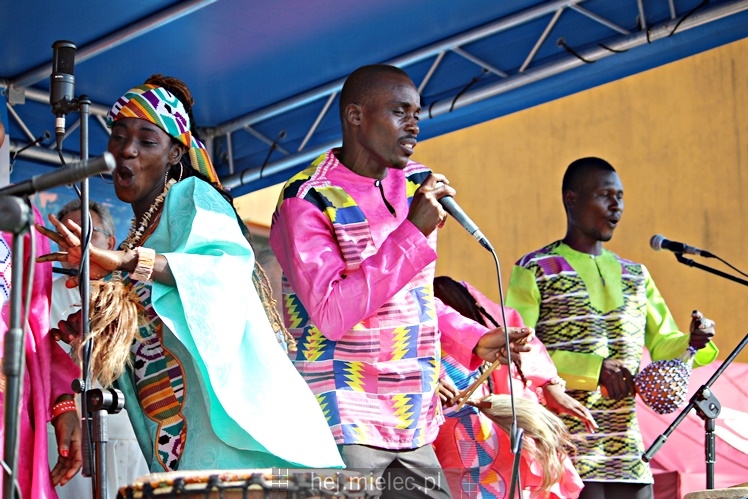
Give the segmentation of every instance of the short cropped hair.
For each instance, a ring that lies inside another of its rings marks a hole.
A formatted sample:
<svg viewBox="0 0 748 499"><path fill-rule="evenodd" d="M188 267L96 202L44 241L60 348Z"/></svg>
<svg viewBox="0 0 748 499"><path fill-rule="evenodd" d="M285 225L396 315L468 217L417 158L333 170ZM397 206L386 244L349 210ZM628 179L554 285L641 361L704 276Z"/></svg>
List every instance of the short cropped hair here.
<svg viewBox="0 0 748 499"><path fill-rule="evenodd" d="M381 75L397 75L410 79L407 73L403 70L395 66L383 64L375 64L360 67L351 73L347 78L342 88L339 103L341 120L347 106L352 103L359 104L364 104L377 89L378 80Z"/></svg>
<svg viewBox="0 0 748 499"><path fill-rule="evenodd" d="M595 170L611 172L616 172L613 166L603 159L595 157L585 157L573 161L567 168L562 181L562 193L570 190L576 192L580 187L584 179L588 173Z"/></svg>

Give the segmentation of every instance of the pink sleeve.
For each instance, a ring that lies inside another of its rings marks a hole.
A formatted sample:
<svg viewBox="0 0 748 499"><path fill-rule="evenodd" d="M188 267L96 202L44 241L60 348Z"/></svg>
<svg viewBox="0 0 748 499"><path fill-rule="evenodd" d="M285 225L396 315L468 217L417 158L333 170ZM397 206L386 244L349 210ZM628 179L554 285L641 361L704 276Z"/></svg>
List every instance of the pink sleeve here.
<svg viewBox="0 0 748 499"><path fill-rule="evenodd" d="M47 420L50 419L52 406L62 394L74 394L71 385L74 379L79 376L80 369L72 359L59 345L49 333L50 326L49 319L52 283L52 263L43 263L35 265L32 301L29 316L29 332L32 336L35 345L40 369L49 371L38 373L49 387L48 412ZM34 230L36 255L39 256L50 252L49 240L38 232ZM34 208L36 224L43 224L43 220L38 210ZM25 257L28 258L30 249L27 245Z"/></svg>
<svg viewBox="0 0 748 499"><path fill-rule="evenodd" d="M522 371L526 379L531 380L534 387L539 387L544 385L552 378L557 376L557 370L544 345L535 335L528 344L532 350L522 354L521 359ZM501 310L499 305L491 300L471 285L467 283L463 283L481 306L501 324ZM504 307L508 327L523 327L525 326L519 313L514 309L508 307Z"/></svg>
<svg viewBox="0 0 748 499"><path fill-rule="evenodd" d="M474 321L465 317L447 305L437 298L435 298L439 329L441 334L441 344L442 350L466 367L473 371L482 364L482 359L472 352L479 340L489 329Z"/></svg>
<svg viewBox="0 0 748 499"><path fill-rule="evenodd" d="M74 394L72 387L72 382L77 378L81 376L80 368L65 350L53 339L52 335L47 335L47 340L51 342L50 348L51 352L51 370L50 374L51 380L51 387L50 408L62 394Z"/></svg>
<svg viewBox="0 0 748 499"><path fill-rule="evenodd" d="M522 369L525 376L528 380L532 380L535 387L540 387L548 383L550 379L558 376L557 370L544 345L536 336L532 341L528 343L532 351L522 354Z"/></svg>
<svg viewBox="0 0 748 499"><path fill-rule="evenodd" d="M499 305L484 295L476 288L470 284L464 281L460 282L467 288L470 293L476 300L478 304L482 307L495 319L498 324L502 323L501 309ZM524 327L525 325L520 315L516 310L509 307L504 307L504 311L508 327Z"/></svg>
<svg viewBox="0 0 748 499"><path fill-rule="evenodd" d="M270 235L270 245L288 280L307 310L312 321L328 339L337 340L361 321L375 313L383 304L400 290L427 265L436 260L436 253L425 236L410 222L406 220L389 235L375 253L364 260L356 270L345 274L345 263L329 220L317 207L304 199L293 198L284 200L274 220Z"/></svg>

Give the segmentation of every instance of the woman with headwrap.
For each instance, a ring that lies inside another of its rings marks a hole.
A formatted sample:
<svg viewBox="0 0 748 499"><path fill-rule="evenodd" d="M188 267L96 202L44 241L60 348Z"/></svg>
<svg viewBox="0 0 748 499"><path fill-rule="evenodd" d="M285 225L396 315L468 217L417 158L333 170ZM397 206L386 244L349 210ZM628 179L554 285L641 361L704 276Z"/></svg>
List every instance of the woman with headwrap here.
<svg viewBox="0 0 748 499"><path fill-rule="evenodd" d="M125 396L127 409L148 464L153 472L180 470L289 467L338 467L343 465L318 403L281 348L273 331L281 327L243 224L220 185L205 148L191 130L191 93L180 80L156 75L118 99L106 118L112 131L108 146L118 165L112 175L117 198L131 204L135 216L128 236L117 252L91 248L90 265L92 282L91 333L95 343L92 358L93 372L105 386L115 380ZM50 216L57 232L39 228L60 245L60 251L39 259L76 263L81 259L80 227L70 222L66 227ZM74 324L62 322L58 334L69 340Z"/></svg>

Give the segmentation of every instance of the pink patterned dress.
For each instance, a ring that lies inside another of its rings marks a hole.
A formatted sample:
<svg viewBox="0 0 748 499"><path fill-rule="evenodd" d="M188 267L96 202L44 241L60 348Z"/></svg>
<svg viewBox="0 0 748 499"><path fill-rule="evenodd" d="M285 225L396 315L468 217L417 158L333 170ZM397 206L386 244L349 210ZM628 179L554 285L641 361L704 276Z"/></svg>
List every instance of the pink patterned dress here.
<svg viewBox="0 0 748 499"><path fill-rule="evenodd" d="M51 272L52 264L35 264L26 343L25 371L23 378L19 449L17 478L24 498L57 498L56 493L51 483L47 447L47 423L50 419L52 406L59 396L72 393L71 383L79 374L79 368L49 334L49 307L52 285ZM9 294L12 277L11 260L12 234L2 232L0 239L0 303L2 307L2 320L0 324L0 346L4 356L4 342L10 319ZM49 253L48 239L35 232L36 256ZM30 236L26 235L24 241L24 260L28 261L30 254ZM0 410L4 410L5 381L3 376L2 383L3 398L0 402ZM5 438L4 421L0 421L0 434ZM35 210L36 223L42 223L41 215Z"/></svg>
<svg viewBox="0 0 748 499"><path fill-rule="evenodd" d="M447 478L454 498L486 499L501 499L508 497L514 456L511 452L509 436L475 407L465 406L456 414L453 408L446 408L445 413L446 419L434 444L435 450ZM541 466L523 452L520 464L520 480L523 498L574 499L578 497L583 485L569 458L564 460L564 472L561 480L553 486L548 497L538 490L543 478ZM512 368L512 381L515 395L540 403L539 388L558 374L545 348L535 337L530 343L531 351L522 355L522 370L527 382L523 383L515 368ZM480 371L467 369L448 354L442 353L443 376L447 378L461 390L471 385L480 375ZM484 309L500 323L501 317L500 307L467 283L463 283ZM502 366L491 373L493 393L509 393L507 366ZM524 326L520 315L516 310L505 308L507 326L520 327ZM490 394L488 384L484 384L474 396Z"/></svg>

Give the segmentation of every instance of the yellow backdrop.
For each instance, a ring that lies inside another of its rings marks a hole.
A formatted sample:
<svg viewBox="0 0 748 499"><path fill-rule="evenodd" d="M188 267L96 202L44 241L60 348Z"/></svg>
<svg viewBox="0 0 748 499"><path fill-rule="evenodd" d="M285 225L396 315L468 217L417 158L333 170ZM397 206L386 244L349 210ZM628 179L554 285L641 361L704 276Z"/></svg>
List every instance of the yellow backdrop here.
<svg viewBox="0 0 748 499"><path fill-rule="evenodd" d="M498 253L506 287L513 263L522 255L565 235L565 219L559 190L565 166L578 157L599 156L611 162L623 180L625 207L622 221L607 247L625 257L646 264L681 328L688 328L690 311L697 308L717 322L720 357L724 359L748 332L748 288L678 263L672 253L651 251L648 242L653 233L709 250L745 271L748 261L743 252L747 246L748 199L745 195L748 177L748 40L743 40L662 67L419 144L413 158L446 175L458 192L456 199L492 242ZM492 257L453 220L440 233L437 273L468 280L496 300L499 295ZM715 260L698 260L728 271ZM748 348L737 359L748 363Z"/></svg>

